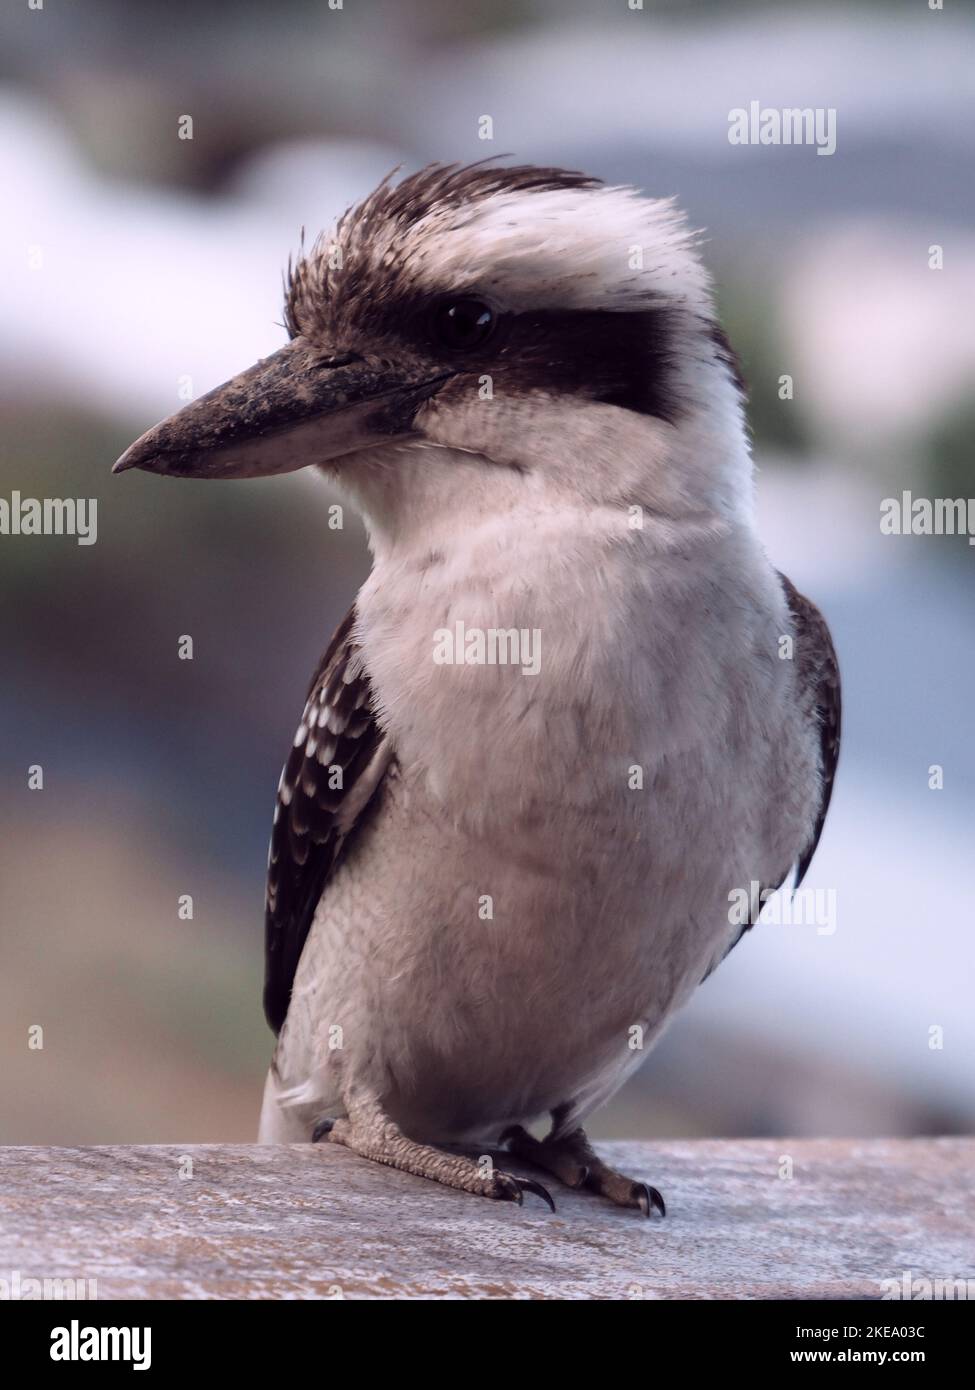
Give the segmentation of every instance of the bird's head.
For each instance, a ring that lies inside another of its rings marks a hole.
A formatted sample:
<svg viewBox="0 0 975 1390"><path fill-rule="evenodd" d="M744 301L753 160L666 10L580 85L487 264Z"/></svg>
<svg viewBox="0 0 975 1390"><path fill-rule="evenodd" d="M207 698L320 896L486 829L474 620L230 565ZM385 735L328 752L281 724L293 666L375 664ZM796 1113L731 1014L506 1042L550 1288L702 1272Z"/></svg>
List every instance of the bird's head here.
<svg viewBox="0 0 975 1390"><path fill-rule="evenodd" d="M353 492L374 526L400 527L445 510L507 508L520 496L543 494L590 506L647 505L669 515L734 510L748 494L749 464L733 357L715 320L709 282L685 222L670 201L644 199L630 188L608 187L583 174L544 167L431 166L395 185L387 180L290 268L286 280L287 345L142 435L114 465L181 477L244 479L319 465Z"/></svg>

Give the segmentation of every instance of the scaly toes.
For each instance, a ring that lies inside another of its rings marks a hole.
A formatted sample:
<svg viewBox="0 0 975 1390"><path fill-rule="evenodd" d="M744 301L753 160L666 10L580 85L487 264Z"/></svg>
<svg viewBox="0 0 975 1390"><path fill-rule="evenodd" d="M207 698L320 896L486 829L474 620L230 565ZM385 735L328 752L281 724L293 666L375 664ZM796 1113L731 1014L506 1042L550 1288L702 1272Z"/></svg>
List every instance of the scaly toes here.
<svg viewBox="0 0 975 1390"><path fill-rule="evenodd" d="M589 1175L589 1167L577 1159L569 1149L562 1145L537 1140L520 1125L511 1125L501 1134L499 1142L507 1145L509 1152L529 1163L542 1168L570 1188L577 1189L584 1185Z"/></svg>
<svg viewBox="0 0 975 1390"><path fill-rule="evenodd" d="M640 1210L648 1219L655 1208L663 1218L667 1214L664 1200L658 1189L644 1182L632 1180L602 1165L596 1165L587 1180L587 1187L619 1206Z"/></svg>
<svg viewBox="0 0 975 1390"><path fill-rule="evenodd" d="M384 1124L381 1138L387 1142L377 1144L375 1135L361 1135L347 1118L332 1119L327 1117L319 1120L312 1132L312 1142L340 1143L365 1157L470 1193L523 1204L523 1194L527 1191L538 1196L555 1212L555 1205L549 1192L538 1182L496 1170L487 1174L469 1158L449 1154L409 1140L389 1121Z"/></svg>

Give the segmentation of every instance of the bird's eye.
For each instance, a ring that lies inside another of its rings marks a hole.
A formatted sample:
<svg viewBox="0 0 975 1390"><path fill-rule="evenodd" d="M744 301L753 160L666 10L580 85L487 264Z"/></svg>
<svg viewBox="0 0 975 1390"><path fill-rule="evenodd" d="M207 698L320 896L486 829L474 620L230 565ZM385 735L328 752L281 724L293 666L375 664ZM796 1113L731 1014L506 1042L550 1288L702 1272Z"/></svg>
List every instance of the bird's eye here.
<svg viewBox="0 0 975 1390"><path fill-rule="evenodd" d="M475 348L485 343L492 334L496 324L496 315L493 309L482 301L474 298L456 298L442 301L435 309L433 317L433 327L436 338L441 345L453 351L460 351Z"/></svg>

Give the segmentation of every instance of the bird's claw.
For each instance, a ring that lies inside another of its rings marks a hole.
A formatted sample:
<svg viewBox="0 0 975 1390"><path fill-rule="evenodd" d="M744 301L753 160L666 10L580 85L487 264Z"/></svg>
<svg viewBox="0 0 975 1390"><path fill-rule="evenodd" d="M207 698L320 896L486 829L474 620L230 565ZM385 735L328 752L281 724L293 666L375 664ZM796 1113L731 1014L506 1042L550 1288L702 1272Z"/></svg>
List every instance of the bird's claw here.
<svg viewBox="0 0 975 1390"><path fill-rule="evenodd" d="M511 1200L522 1206L524 1192L530 1192L538 1196L547 1203L551 1211L555 1213L556 1207L552 1196L542 1184L533 1179L516 1177L510 1174L497 1174L495 1179L497 1191L496 1195L505 1200Z"/></svg>
<svg viewBox="0 0 975 1390"><path fill-rule="evenodd" d="M633 1186L633 1194L636 1204L648 1219L651 1214L651 1209L656 1208L662 1217L666 1217L666 1209L664 1199L658 1189L646 1183L636 1182Z"/></svg>
<svg viewBox="0 0 975 1390"><path fill-rule="evenodd" d="M540 1183L532 1179L516 1179L524 1191L529 1191L535 1194L544 1200L548 1205L553 1214L556 1212L556 1206L553 1198L546 1188Z"/></svg>

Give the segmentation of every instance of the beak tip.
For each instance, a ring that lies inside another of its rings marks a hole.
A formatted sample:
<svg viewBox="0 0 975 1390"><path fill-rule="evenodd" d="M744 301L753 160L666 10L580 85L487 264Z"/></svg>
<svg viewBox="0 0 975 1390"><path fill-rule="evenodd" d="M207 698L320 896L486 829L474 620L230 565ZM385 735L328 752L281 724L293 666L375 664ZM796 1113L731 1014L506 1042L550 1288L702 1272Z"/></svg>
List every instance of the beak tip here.
<svg viewBox="0 0 975 1390"><path fill-rule="evenodd" d="M113 465L111 471L113 475L119 474L134 468L144 468L151 460L155 452L146 448L144 438L140 438L127 448Z"/></svg>

